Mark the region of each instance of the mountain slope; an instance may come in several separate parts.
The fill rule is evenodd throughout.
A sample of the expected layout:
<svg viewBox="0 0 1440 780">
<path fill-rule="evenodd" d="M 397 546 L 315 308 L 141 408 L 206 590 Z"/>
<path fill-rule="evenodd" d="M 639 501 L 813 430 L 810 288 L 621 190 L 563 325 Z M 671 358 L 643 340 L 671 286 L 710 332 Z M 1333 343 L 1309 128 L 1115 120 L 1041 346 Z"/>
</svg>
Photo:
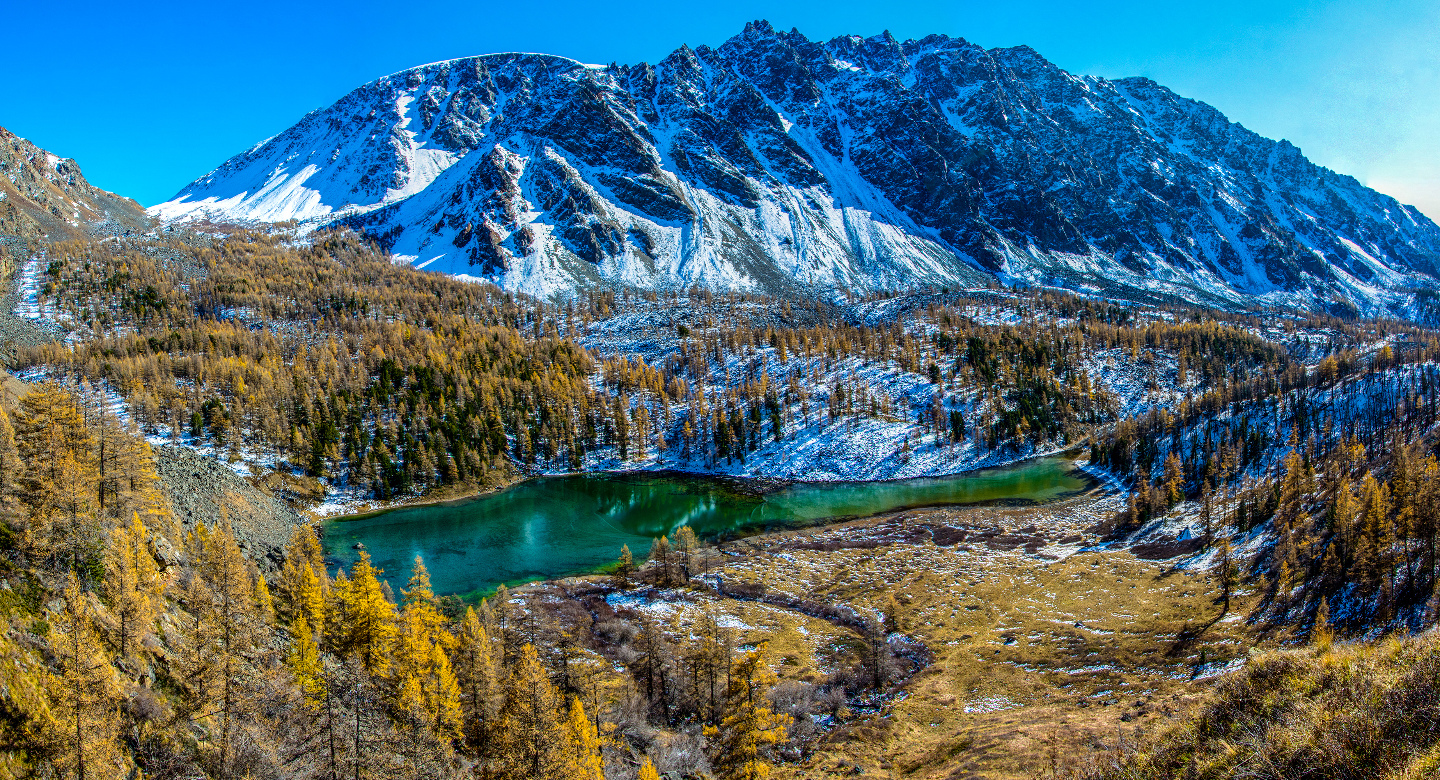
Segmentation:
<svg viewBox="0 0 1440 780">
<path fill-rule="evenodd" d="M 500 54 L 436 63 L 378 79 L 205 175 L 152 212 L 163 217 L 349 224 L 377 238 L 397 256 L 429 269 L 492 278 L 508 288 L 546 294 L 602 280 L 658 289 L 701 284 L 732 289 L 898 289 L 922 284 L 969 285 L 996 278 L 1145 298 L 1161 295 L 1232 306 L 1268 303 L 1322 307 L 1341 301 L 1365 311 L 1407 314 L 1416 304 L 1410 289 L 1436 287 L 1440 229 L 1421 213 L 1307 161 L 1292 144 L 1267 140 L 1146 79 L 1109 80 L 1068 74 L 1025 47 L 989 50 L 941 35 L 902 43 L 889 36 L 843 37 L 822 43 L 757 22 L 717 49 L 683 47 L 655 65 L 599 67 L 548 55 Z"/>
<path fill-rule="evenodd" d="M 27 240 L 67 238 L 85 234 L 90 223 L 108 221 L 127 227 L 136 227 L 147 221 L 143 207 L 131 200 L 97 188 L 87 182 L 75 161 L 61 158 L 0 127 L 0 236 Z"/>
</svg>

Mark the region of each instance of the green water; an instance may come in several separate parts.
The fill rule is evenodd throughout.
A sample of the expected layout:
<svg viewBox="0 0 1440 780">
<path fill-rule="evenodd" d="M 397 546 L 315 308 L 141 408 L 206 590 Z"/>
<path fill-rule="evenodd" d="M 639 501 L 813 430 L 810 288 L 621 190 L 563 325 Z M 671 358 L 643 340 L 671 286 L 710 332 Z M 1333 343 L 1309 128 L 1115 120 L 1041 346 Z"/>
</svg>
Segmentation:
<svg viewBox="0 0 1440 780">
<path fill-rule="evenodd" d="M 499 584 L 552 578 L 588 571 L 612 562 L 626 543 L 639 561 L 645 555 L 653 538 L 687 524 L 703 538 L 712 539 L 781 527 L 811 525 L 840 518 L 866 516 L 909 507 L 1022 500 L 1042 503 L 1087 489 L 1091 481 L 1066 458 L 1054 457 L 951 477 L 856 483 L 799 483 L 761 492 L 744 482 L 686 475 L 630 473 L 548 477 L 528 480 L 496 493 L 454 502 L 406 508 L 327 522 L 323 530 L 327 555 L 349 567 L 359 555 L 354 545 L 361 542 L 397 591 L 406 581 L 415 555 L 424 557 L 436 593 L 468 595 L 489 591 Z"/>
</svg>

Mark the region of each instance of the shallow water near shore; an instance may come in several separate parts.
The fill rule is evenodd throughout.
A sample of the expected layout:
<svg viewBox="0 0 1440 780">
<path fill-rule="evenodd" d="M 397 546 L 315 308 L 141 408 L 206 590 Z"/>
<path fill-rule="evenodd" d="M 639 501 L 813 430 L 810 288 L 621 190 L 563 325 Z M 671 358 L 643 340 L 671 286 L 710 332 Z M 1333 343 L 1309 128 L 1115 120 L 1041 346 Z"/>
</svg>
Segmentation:
<svg viewBox="0 0 1440 780">
<path fill-rule="evenodd" d="M 628 545 L 639 563 L 654 538 L 688 524 L 703 539 L 713 540 L 780 528 L 804 526 L 922 506 L 1051 501 L 1080 493 L 1094 484 L 1069 458 L 1056 456 L 953 476 L 877 482 L 795 483 L 770 488 L 759 482 L 673 473 L 588 474 L 535 478 L 494 493 L 467 499 L 330 520 L 323 526 L 326 555 L 348 568 L 358 557 L 361 543 L 397 592 L 406 584 L 415 555 L 424 558 L 436 594 L 471 596 L 494 590 L 495 586 L 588 572 L 615 561 L 623 545 Z"/>
</svg>

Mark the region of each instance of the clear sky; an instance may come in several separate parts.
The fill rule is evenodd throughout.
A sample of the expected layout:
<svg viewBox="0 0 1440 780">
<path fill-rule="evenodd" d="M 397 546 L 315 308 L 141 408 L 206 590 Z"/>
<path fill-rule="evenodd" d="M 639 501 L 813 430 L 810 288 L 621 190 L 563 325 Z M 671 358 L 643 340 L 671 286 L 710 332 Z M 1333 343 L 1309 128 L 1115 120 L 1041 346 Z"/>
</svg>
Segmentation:
<svg viewBox="0 0 1440 780">
<path fill-rule="evenodd" d="M 120 3 L 50 0 L 10 4 L 0 59 L 0 124 L 55 153 L 76 159 L 91 182 L 153 206 L 224 161 L 373 78 L 426 62 L 498 51 L 538 51 L 595 63 L 657 61 L 682 43 L 718 45 L 758 17 L 816 39 L 889 30 L 900 40 L 941 31 L 988 47 L 1027 44 L 1068 71 L 1105 76 L 1147 75 L 1181 94 L 1208 102 L 1263 136 L 1289 139 L 1314 160 L 1440 217 L 1440 3 L 1435 0 L 1279 0 L 1060 2 L 1037 0 L 976 2 L 684 0 L 436 2 L 432 0 L 317 2 L 282 0 Z"/>
</svg>

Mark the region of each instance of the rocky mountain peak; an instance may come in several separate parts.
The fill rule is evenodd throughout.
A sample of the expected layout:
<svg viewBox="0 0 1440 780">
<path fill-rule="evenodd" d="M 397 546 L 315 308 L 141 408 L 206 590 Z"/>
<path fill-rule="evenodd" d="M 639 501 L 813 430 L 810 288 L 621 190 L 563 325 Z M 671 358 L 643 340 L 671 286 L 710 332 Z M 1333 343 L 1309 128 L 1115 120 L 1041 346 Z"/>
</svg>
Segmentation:
<svg viewBox="0 0 1440 780">
<path fill-rule="evenodd" d="M 1308 161 L 1292 145 L 1259 137 L 1210 108 L 1143 78 L 1110 80 L 1067 73 L 1027 46 L 989 50 L 943 34 L 900 42 L 888 33 L 815 41 L 757 20 L 717 48 L 681 46 L 656 64 L 594 66 L 551 55 L 495 54 L 427 65 L 375 80 L 200 179 L 153 212 L 170 220 L 205 215 L 239 221 L 301 220 L 313 226 L 343 223 L 372 235 L 398 257 L 428 269 L 491 279 L 511 289 L 549 295 L 592 284 L 820 292 L 985 284 L 995 279 L 1139 298 L 1172 297 L 1230 306 L 1265 304 L 1326 307 L 1340 300 L 1370 312 L 1412 313 L 1418 289 L 1435 288 L 1440 229 L 1419 212 Z"/>
</svg>

